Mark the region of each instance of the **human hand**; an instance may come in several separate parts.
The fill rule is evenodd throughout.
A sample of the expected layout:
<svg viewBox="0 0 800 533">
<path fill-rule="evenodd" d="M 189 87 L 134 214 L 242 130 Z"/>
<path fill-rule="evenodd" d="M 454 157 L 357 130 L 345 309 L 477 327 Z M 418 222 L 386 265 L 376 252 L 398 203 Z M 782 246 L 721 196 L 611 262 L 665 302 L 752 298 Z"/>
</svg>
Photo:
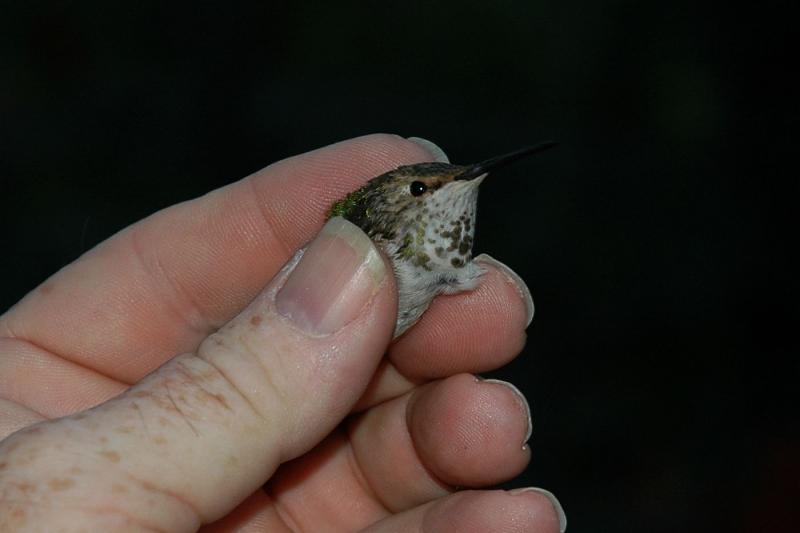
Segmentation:
<svg viewBox="0 0 800 533">
<path fill-rule="evenodd" d="M 276 163 L 239 182 L 162 211 L 120 232 L 57 273 L 0 318 L 0 439 L 0 505 L 0 530 L 191 531 L 205 525 L 206 530 L 331 531 L 557 531 L 565 526 L 562 510 L 546 491 L 455 491 L 455 487 L 477 488 L 502 482 L 521 472 L 529 460 L 530 416 L 524 398 L 508 384 L 477 380 L 469 374 L 498 368 L 520 353 L 533 310 L 526 287 L 513 273 L 488 257 L 481 285 L 471 293 L 438 298 L 416 326 L 390 345 L 397 310 L 392 270 L 365 235 L 349 222 L 333 218 L 315 238 L 331 202 L 389 168 L 432 158 L 425 147 L 394 136 L 374 135 L 347 141 Z M 314 238 L 300 259 L 293 252 Z"/>
</svg>

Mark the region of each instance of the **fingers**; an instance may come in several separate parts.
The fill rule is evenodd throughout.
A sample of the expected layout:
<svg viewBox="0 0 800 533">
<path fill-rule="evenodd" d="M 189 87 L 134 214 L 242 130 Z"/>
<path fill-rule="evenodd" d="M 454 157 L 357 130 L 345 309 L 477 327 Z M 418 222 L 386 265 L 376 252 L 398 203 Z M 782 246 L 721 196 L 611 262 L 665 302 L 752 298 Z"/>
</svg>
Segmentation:
<svg viewBox="0 0 800 533">
<path fill-rule="evenodd" d="M 499 531 L 511 533 L 563 533 L 566 529 L 566 520 L 557 501 L 550 499 L 547 492 L 540 492 L 536 489 L 523 489 L 512 491 L 465 491 L 387 518 L 366 529 L 365 532 L 376 533 L 388 533 L 414 531 L 425 533 L 455 533 L 465 531 Z"/>
<path fill-rule="evenodd" d="M 464 372 L 479 373 L 500 367 L 515 357 L 523 348 L 526 338 L 525 329 L 533 318 L 533 302 L 526 285 L 510 268 L 485 254 L 475 258 L 487 271 L 476 289 L 470 292 L 449 296 L 439 296 L 416 325 L 392 345 L 389 356 L 402 374 L 410 378 L 437 378 Z"/>
<path fill-rule="evenodd" d="M 265 506 L 279 508 L 278 516 L 288 517 L 294 526 L 304 530 L 356 530 L 382 519 L 390 513 L 406 510 L 451 493 L 453 485 L 475 487 L 504 481 L 520 473 L 529 460 L 530 452 L 524 444 L 530 434 L 530 418 L 526 402 L 516 390 L 506 384 L 478 380 L 468 375 L 460 375 L 438 382 L 369 410 L 351 423 L 347 436 L 338 432 L 308 455 L 282 467 L 267 487 L 271 499 L 264 500 Z M 254 514 L 263 517 L 267 512 Z"/>
<path fill-rule="evenodd" d="M 449 379 L 439 387 L 435 387 L 427 394 L 415 395 L 408 410 L 407 424 L 420 460 L 432 475 L 451 486 L 474 487 L 496 484 L 514 477 L 523 470 L 530 460 L 530 451 L 527 444 L 532 432 L 532 418 L 528 404 L 519 390 L 506 382 L 495 380 L 476 380 L 472 375 L 462 374 Z M 393 485 L 394 491 L 407 490 Z"/>
<path fill-rule="evenodd" d="M 446 494 L 453 487 L 477 487 L 500 483 L 520 473 L 530 461 L 530 451 L 526 445 L 530 432 L 530 414 L 524 398 L 519 392 L 503 383 L 480 381 L 467 374 L 462 374 L 434 384 L 410 395 L 381 405 L 368 411 L 350 429 L 350 439 L 354 456 L 366 481 L 378 499 L 392 511 L 404 510 Z"/>
<path fill-rule="evenodd" d="M 266 532 L 273 533 L 295 533 L 298 529 L 290 527 L 274 505 L 269 495 L 264 490 L 258 490 L 251 495 L 231 513 L 219 520 L 200 528 L 201 533 L 262 533 Z"/>
<path fill-rule="evenodd" d="M 410 391 L 423 382 L 421 380 L 417 381 L 413 381 L 402 375 L 392 363 L 387 359 L 383 359 L 364 393 L 354 407 L 353 412 L 360 412 L 390 399 L 398 397 Z"/>
<path fill-rule="evenodd" d="M 41 421 L 45 419 L 42 415 L 34 411 L 15 402 L 3 399 L 0 399 L 0 439 L 4 438 L 8 435 L 25 427 Z"/>
<path fill-rule="evenodd" d="M 523 280 L 507 266 L 486 254 L 482 254 L 476 258 L 486 271 L 477 289 L 469 293 L 437 298 L 418 323 L 389 348 L 390 361 L 383 362 L 367 390 L 356 406 L 356 410 L 362 410 L 412 390 L 415 386 L 428 380 L 463 373 L 478 373 L 499 368 L 518 355 L 524 346 L 526 338 L 525 330 L 533 318 L 534 306 L 530 292 Z"/>
<path fill-rule="evenodd" d="M 171 207 L 121 232 L 61 271 L 0 318 L 0 334 L 18 338 L 5 346 L 0 364 L 0 398 L 9 398 L 49 416 L 60 416 L 96 404 L 119 393 L 175 353 L 194 350 L 204 336 L 237 313 L 256 294 L 288 256 L 289 250 L 304 242 L 320 223 L 330 202 L 377 173 L 401 164 L 443 156 L 427 153 L 418 145 L 394 136 L 376 135 L 347 141 L 275 164 L 244 180 L 193 201 Z M 392 363 L 375 380 L 359 409 L 407 392 L 417 382 L 462 372 L 481 372 L 501 366 L 517 354 L 524 343 L 524 329 L 533 311 L 528 291 L 512 271 L 486 256 L 479 257 L 488 271 L 478 290 L 468 294 L 438 298 L 423 319 L 396 343 L 391 350 Z M 44 395 L 38 392 L 47 386 L 57 393 Z"/>
<path fill-rule="evenodd" d="M 529 293 L 524 283 L 511 275 L 508 268 L 494 260 L 487 262 L 485 255 L 478 258 L 487 271 L 477 289 L 471 293 L 437 298 L 418 324 L 390 347 L 391 361 L 383 361 L 365 394 L 354 409 L 359 411 L 410 391 L 416 385 L 427 380 L 465 372 L 479 373 L 500 367 L 518 354 L 525 342 L 525 328 L 532 310 Z M 27 406 L 49 417 L 63 416 L 96 405 L 121 393 L 127 386 L 123 383 L 106 377 L 100 373 L 57 356 L 22 339 L 0 339 L 0 375 L 13 378 L 0 381 L 0 396 Z M 45 388 L 49 391 L 45 396 L 39 392 Z"/>
<path fill-rule="evenodd" d="M 342 420 L 363 391 L 394 331 L 396 298 L 387 266 L 366 235 L 347 221 L 334 218 L 306 250 L 292 259 L 258 298 L 243 313 L 202 343 L 197 353 L 178 356 L 119 397 L 87 412 L 24 429 L 0 443 L 0 480 L 4 487 L 4 516 L 17 517 L 44 530 L 58 522 L 84 525 L 93 531 L 137 527 L 161 530 L 186 530 L 221 517 L 266 481 L 278 465 L 309 450 Z"/>
<path fill-rule="evenodd" d="M 195 350 L 202 339 L 237 314 L 258 293 L 296 249 L 306 243 L 321 226 L 332 202 L 364 183 L 368 179 L 396 166 L 431 159 L 431 155 L 420 145 L 392 135 L 373 135 L 350 140 L 279 162 L 247 178 L 192 201 L 172 206 L 126 229 L 58 272 L 0 319 L 0 334 L 25 339 L 46 351 L 125 383 L 135 382 L 176 353 Z"/>
<path fill-rule="evenodd" d="M 127 387 L 96 372 L 56 356 L 22 339 L 0 339 L 0 376 L 7 376 L 0 386 L 0 396 L 24 405 L 50 418 L 64 416 L 91 407 L 123 392 Z M 76 383 L 81 387 L 76 391 Z M 0 433 L 0 439 L 6 435 Z"/>
</svg>

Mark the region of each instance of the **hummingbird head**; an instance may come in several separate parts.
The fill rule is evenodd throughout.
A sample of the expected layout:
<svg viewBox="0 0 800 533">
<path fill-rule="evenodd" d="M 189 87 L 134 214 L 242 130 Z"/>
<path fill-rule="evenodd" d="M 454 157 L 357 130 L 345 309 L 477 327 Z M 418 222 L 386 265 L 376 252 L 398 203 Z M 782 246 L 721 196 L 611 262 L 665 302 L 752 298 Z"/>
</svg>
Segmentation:
<svg viewBox="0 0 800 533">
<path fill-rule="evenodd" d="M 329 216 L 342 216 L 359 226 L 375 241 L 381 245 L 393 261 L 407 262 L 421 270 L 434 271 L 458 269 L 464 267 L 471 259 L 478 191 L 479 186 L 490 171 L 532 154 L 553 147 L 555 143 L 547 142 L 471 165 L 457 165 L 439 162 L 429 162 L 403 166 L 374 178 L 361 188 L 334 204 Z"/>
</svg>

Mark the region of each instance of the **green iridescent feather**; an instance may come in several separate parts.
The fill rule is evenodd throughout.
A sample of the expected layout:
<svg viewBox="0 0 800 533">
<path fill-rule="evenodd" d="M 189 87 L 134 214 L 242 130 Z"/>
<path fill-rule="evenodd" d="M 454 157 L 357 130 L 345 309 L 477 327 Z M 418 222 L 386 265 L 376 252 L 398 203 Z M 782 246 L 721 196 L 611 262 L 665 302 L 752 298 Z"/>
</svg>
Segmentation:
<svg viewBox="0 0 800 533">
<path fill-rule="evenodd" d="M 328 214 L 328 219 L 336 216 L 340 216 L 346 218 L 352 213 L 363 199 L 366 192 L 366 187 L 363 187 L 349 194 L 344 198 L 333 204 Z"/>
</svg>

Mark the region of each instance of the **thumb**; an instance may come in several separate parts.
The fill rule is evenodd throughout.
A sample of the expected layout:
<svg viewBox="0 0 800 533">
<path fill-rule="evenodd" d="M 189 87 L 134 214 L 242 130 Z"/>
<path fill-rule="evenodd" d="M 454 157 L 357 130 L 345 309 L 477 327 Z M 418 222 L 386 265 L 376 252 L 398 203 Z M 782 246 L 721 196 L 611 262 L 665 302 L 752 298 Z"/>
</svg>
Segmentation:
<svg viewBox="0 0 800 533">
<path fill-rule="evenodd" d="M 24 429 L 0 443 L 0 503 L 0 525 L 46 530 L 55 525 L 94 530 L 115 530 L 122 525 L 169 531 L 190 530 L 223 516 L 268 479 L 280 464 L 309 450 L 341 421 L 363 392 L 389 341 L 394 327 L 396 302 L 392 275 L 374 245 L 359 228 L 340 218 L 333 218 L 307 248 L 296 255 L 243 313 L 204 341 L 196 353 L 177 356 L 122 395 L 88 411 Z"/>
</svg>

